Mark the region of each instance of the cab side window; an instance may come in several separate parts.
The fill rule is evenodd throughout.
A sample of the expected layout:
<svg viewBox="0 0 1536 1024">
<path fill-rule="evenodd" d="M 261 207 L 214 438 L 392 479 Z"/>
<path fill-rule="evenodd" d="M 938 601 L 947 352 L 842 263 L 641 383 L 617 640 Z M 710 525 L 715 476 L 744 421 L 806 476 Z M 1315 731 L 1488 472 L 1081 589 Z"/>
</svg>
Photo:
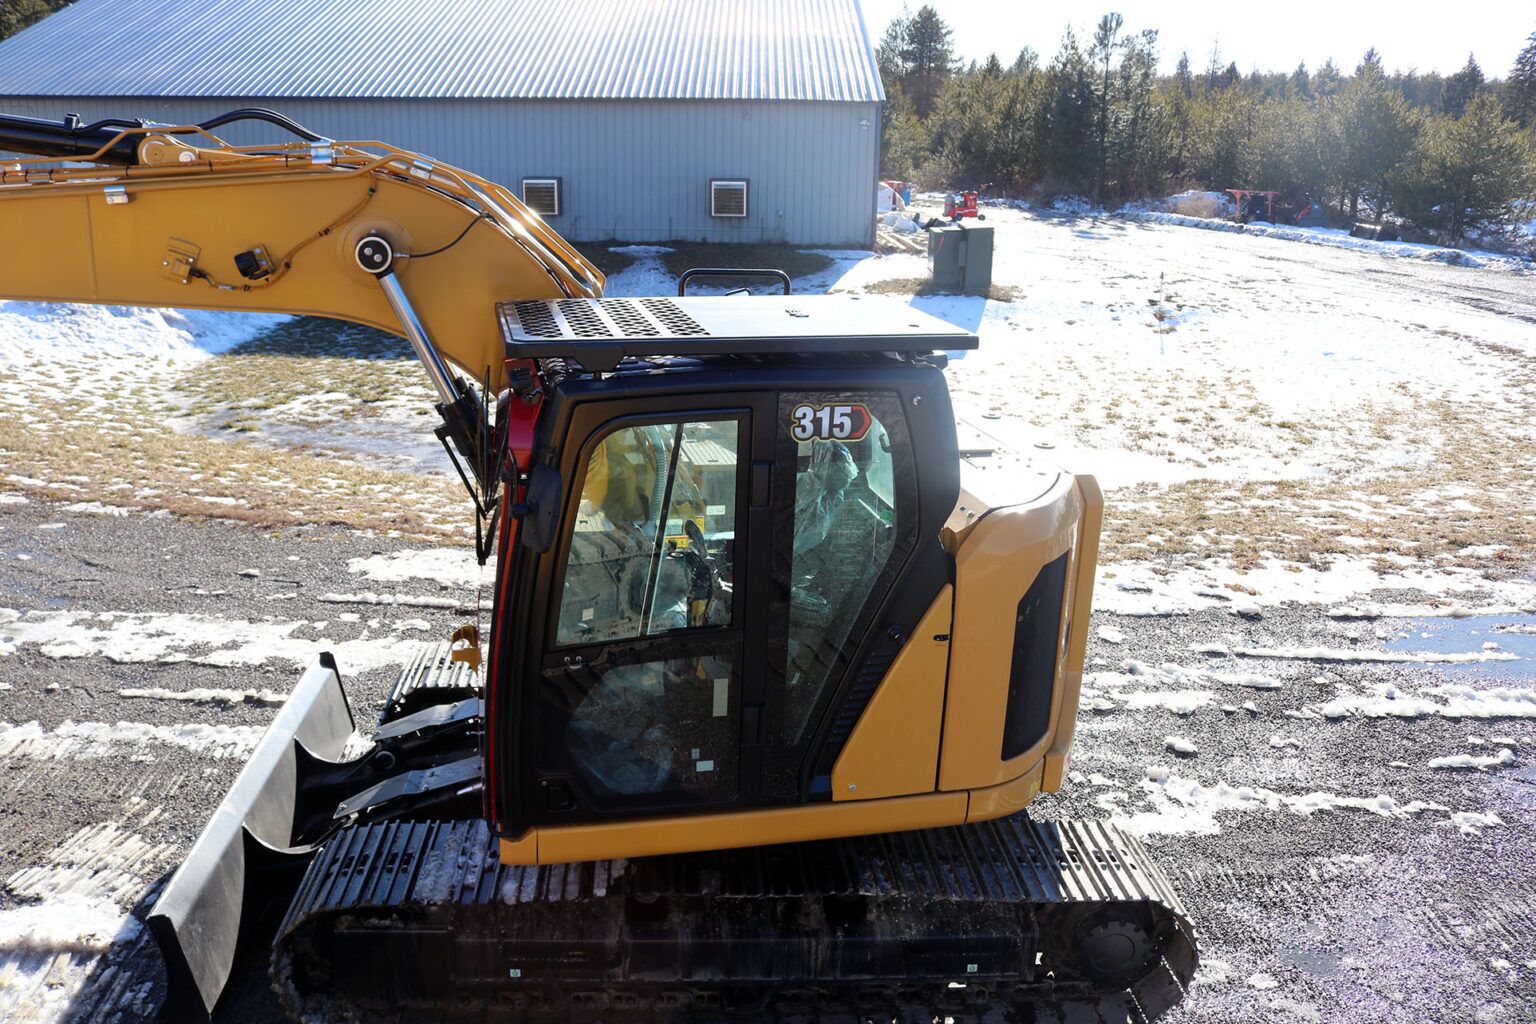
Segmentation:
<svg viewBox="0 0 1536 1024">
<path fill-rule="evenodd" d="M 791 797 L 799 790 L 796 775 L 815 722 L 812 712 L 848 664 L 850 642 L 863 634 L 856 626 L 871 610 L 872 599 L 903 560 L 897 538 L 911 525 L 912 461 L 905 421 L 893 394 L 827 394 L 781 395 L 780 465 L 794 466 L 792 494 L 780 491 L 775 512 L 775 608 L 771 618 L 770 691 L 765 710 L 771 743 L 765 758 L 764 790 L 771 800 Z"/>
<path fill-rule="evenodd" d="M 723 420 L 653 424 L 616 428 L 601 439 L 589 457 L 565 568 L 556 636 L 560 646 L 607 643 L 683 629 L 730 625 L 737 491 L 738 421 Z"/>
<path fill-rule="evenodd" d="M 731 801 L 737 792 L 741 641 L 732 631 L 733 611 L 737 529 L 739 441 L 746 419 L 721 419 L 621 425 L 601 435 L 588 458 L 559 586 L 555 644 L 545 666 L 541 715 L 549 724 L 540 759 L 545 768 L 572 777 L 598 806 L 666 807 Z M 703 629 L 711 631 L 680 644 L 654 638 Z"/>
</svg>

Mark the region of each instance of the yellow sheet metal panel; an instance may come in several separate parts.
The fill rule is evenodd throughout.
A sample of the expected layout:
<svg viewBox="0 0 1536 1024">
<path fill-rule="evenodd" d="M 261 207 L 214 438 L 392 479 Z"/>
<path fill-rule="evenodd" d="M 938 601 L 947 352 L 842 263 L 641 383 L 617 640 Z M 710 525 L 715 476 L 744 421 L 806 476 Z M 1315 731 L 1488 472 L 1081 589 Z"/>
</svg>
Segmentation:
<svg viewBox="0 0 1536 1024">
<path fill-rule="evenodd" d="M 395 273 L 442 356 L 499 391 L 505 354 L 495 307 L 498 300 L 562 297 L 561 282 L 575 294 L 601 294 L 603 277 L 499 185 L 371 142 L 368 152 L 340 144 L 318 163 L 303 146 L 267 156 L 230 149 L 196 150 L 210 159 L 165 166 L 44 168 L 21 162 L 0 170 L 0 298 L 199 308 L 328 316 L 402 333 L 378 282 L 357 266 L 353 248 L 367 233 L 381 234 L 397 252 Z M 273 272 L 259 281 L 241 278 L 233 257 L 259 246 L 271 257 Z"/>
<path fill-rule="evenodd" d="M 1068 600 L 1070 612 L 1066 661 L 1058 687 L 1059 701 L 1053 712 L 1052 739 L 1045 758 L 1041 790 L 1054 793 L 1060 789 L 1067 769 L 1070 744 L 1074 734 L 1085 664 L 1085 656 L 1103 512 L 1103 496 L 1095 478 L 1089 475 L 1077 475 L 1075 481 L 1083 502 L 1082 524 L 1079 531 L 1080 538 Z"/>
<path fill-rule="evenodd" d="M 940 791 L 979 789 L 1014 780 L 1040 759 L 1053 740 L 1050 730 L 1041 742 L 1006 762 L 1001 759 L 1017 612 L 1020 601 L 1042 568 L 1075 547 L 1083 517 L 1084 498 L 1072 477 L 1062 474 L 1048 491 L 1029 504 L 991 510 L 964 533 L 956 551 L 954 623 L 939 778 Z M 1069 616 L 1064 614 L 1058 636 L 1057 669 L 1049 721 L 1058 722 L 1062 696 L 1062 642 Z M 1071 608 L 1075 566 L 1068 565 L 1066 608 Z"/>
<path fill-rule="evenodd" d="M 80 194 L 42 198 L 32 203 L 0 206 L 0 283 L 1 296 L 41 301 L 90 301 L 96 289 L 90 240 L 90 195 Z M 105 195 L 98 188 L 94 201 L 105 208 Z"/>
<path fill-rule="evenodd" d="M 501 838 L 499 842 L 499 858 L 502 863 L 526 865 L 539 863 L 538 856 L 538 839 L 539 833 L 537 829 L 530 829 L 522 836 L 516 839 Z"/>
<path fill-rule="evenodd" d="M 865 800 L 929 792 L 935 789 L 952 620 L 953 588 L 947 584 L 926 612 L 873 695 L 834 765 L 831 782 L 833 801 Z"/>
<path fill-rule="evenodd" d="M 622 822 L 585 824 L 533 830 L 519 840 L 501 840 L 500 856 L 503 863 L 556 863 L 769 845 L 911 830 L 964 823 L 968 808 L 967 793 L 929 794 L 882 800 L 753 810 L 710 815 L 655 818 Z"/>
<path fill-rule="evenodd" d="M 128 204 L 92 207 L 92 233 L 98 270 L 97 294 L 81 299 L 124 304 L 184 306 L 334 316 L 397 333 L 401 330 L 378 284 L 357 266 L 351 250 L 369 232 L 381 233 L 399 253 L 427 252 L 450 242 L 474 218 L 470 211 L 442 195 L 387 179 L 289 174 L 254 180 L 233 180 L 174 188 L 127 186 Z M 507 244 L 488 224 L 474 227 L 451 252 L 421 260 L 399 259 L 397 275 L 442 355 L 481 379 L 488 365 L 498 377 L 504 353 L 494 307 L 500 297 L 556 297 L 558 293 L 548 275 L 525 259 L 510 259 Z M 362 209 L 293 255 L 292 268 L 269 286 L 246 287 L 233 262 L 235 254 L 260 244 L 279 258 L 359 205 Z M 175 239 L 198 246 L 197 268 L 225 291 L 203 278 L 182 282 L 161 274 Z M 80 244 L 79 237 L 61 236 L 49 246 L 60 251 Z"/>
<path fill-rule="evenodd" d="M 1008 816 L 1024 809 L 1042 789 L 1042 764 L 1038 762 L 1011 781 L 971 792 L 966 822 L 978 822 Z"/>
</svg>

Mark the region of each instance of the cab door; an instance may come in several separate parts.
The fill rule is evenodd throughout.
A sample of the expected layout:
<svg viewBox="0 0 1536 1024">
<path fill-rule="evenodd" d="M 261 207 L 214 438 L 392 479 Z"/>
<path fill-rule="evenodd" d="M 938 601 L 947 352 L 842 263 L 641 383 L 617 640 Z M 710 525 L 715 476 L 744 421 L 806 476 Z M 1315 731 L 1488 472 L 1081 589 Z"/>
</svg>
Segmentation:
<svg viewBox="0 0 1536 1024">
<path fill-rule="evenodd" d="M 755 544 L 766 543 L 766 529 L 752 523 L 754 416 L 750 399 L 739 406 L 714 406 L 661 414 L 646 411 L 639 402 L 600 402 L 575 419 L 593 423 L 572 432 L 586 438 L 567 473 L 560 539 L 545 557 L 542 644 L 538 670 L 532 789 L 524 793 L 531 823 L 556 824 L 720 809 L 747 801 L 755 792 L 756 763 L 743 753 L 743 704 L 750 688 L 760 687 L 762 627 L 750 622 L 747 597 Z M 766 517 L 766 462 L 760 471 L 763 500 L 757 515 Z"/>
</svg>

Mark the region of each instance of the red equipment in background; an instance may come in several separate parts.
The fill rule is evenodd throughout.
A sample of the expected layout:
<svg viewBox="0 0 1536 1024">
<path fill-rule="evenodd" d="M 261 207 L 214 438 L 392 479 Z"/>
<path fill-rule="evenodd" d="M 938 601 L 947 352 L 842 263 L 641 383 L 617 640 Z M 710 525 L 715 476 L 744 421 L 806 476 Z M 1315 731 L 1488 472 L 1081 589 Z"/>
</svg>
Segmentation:
<svg viewBox="0 0 1536 1024">
<path fill-rule="evenodd" d="M 978 204 L 980 192 L 977 190 L 946 194 L 943 213 L 943 217 L 952 221 L 957 222 L 966 217 L 972 217 L 982 221 L 986 216 L 980 212 Z"/>
<path fill-rule="evenodd" d="M 1227 189 L 1227 193 L 1233 197 L 1236 203 L 1234 219 L 1241 223 L 1260 221 L 1278 224 L 1298 224 L 1314 210 L 1310 194 L 1297 201 L 1291 202 L 1282 197 L 1278 202 L 1276 197 L 1283 194 L 1277 191 L 1236 189 Z"/>
</svg>

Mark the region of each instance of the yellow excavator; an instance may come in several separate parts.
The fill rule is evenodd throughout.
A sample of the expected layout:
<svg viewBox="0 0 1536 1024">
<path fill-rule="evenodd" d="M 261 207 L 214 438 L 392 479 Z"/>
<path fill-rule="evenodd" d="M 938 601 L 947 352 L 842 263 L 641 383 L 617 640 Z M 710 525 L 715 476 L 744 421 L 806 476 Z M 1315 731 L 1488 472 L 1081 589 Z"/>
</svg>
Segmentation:
<svg viewBox="0 0 1536 1024">
<path fill-rule="evenodd" d="M 473 628 L 442 661 L 423 659 L 403 673 L 370 737 L 360 743 L 335 662 L 325 655 L 303 675 L 148 917 L 168 968 L 170 1020 L 203 1020 L 214 1010 L 243 942 L 276 919 L 272 982 L 288 1012 L 300 1020 L 751 1019 L 969 1019 L 1112 993 L 1151 1018 L 1179 999 L 1196 966 L 1195 931 L 1177 897 L 1137 840 L 1105 824 L 1033 821 L 1023 808 L 1064 783 L 1082 673 L 1103 499 L 1094 481 L 1040 462 L 960 450 L 943 370 L 947 353 L 976 348 L 977 337 L 885 296 L 771 294 L 603 298 L 604 276 L 501 185 L 386 144 L 328 140 L 269 110 L 239 110 L 200 125 L 0 117 L 0 173 L 0 298 L 300 313 L 363 323 L 407 338 L 436 391 L 440 438 L 470 493 L 481 560 L 497 559 L 486 663 Z M 263 121 L 282 142 L 232 147 L 214 134 L 228 123 Z"/>
</svg>

